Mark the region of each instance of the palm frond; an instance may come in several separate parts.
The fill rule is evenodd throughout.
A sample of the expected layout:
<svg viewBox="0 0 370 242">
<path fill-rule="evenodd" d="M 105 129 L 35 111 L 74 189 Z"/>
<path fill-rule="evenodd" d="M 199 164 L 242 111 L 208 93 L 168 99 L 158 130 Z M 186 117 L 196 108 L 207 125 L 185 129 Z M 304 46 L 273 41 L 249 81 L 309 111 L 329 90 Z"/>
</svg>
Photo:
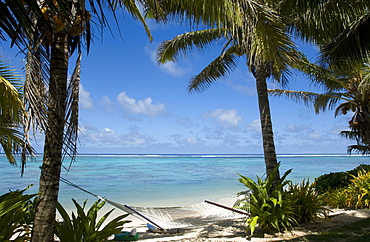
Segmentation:
<svg viewBox="0 0 370 242">
<path fill-rule="evenodd" d="M 67 98 L 66 117 L 65 116 L 66 121 L 65 136 L 64 134 L 65 140 L 64 145 L 65 153 L 70 155 L 71 159 L 71 165 L 74 160 L 77 153 L 78 129 L 79 92 L 81 66 L 82 52 L 80 52 L 75 64 L 75 68 L 71 78 L 69 82 Z"/>
<path fill-rule="evenodd" d="M 49 65 L 49 61 L 47 55 L 43 49 L 44 48 L 39 48 L 33 54 L 30 50 L 27 54 L 26 69 L 26 79 L 24 87 L 24 100 L 26 107 L 27 114 L 27 119 L 25 120 L 26 132 L 29 132 L 31 129 L 36 130 L 40 127 L 41 131 L 47 131 L 47 108 L 48 98 L 47 93 L 49 88 L 48 81 L 50 76 Z"/>
<path fill-rule="evenodd" d="M 20 75 L 13 69 L 11 69 L 4 59 L 0 58 L 0 93 L 2 94 L 2 98 L 0 98 L 0 111 L 1 115 L 7 116 L 16 123 L 22 122 L 22 112 L 24 112 L 23 104 L 21 98 L 21 88 L 22 82 L 20 79 Z"/>
<path fill-rule="evenodd" d="M 354 62 L 367 63 L 369 59 L 370 49 L 370 36 L 369 32 L 370 28 L 370 13 L 363 15 L 357 20 L 352 23 L 338 35 L 334 38 L 330 40 L 330 42 L 322 47 L 321 53 L 322 53 L 320 61 L 322 63 L 327 63 L 330 65 L 339 65 L 339 67 L 344 60 Z"/>
<path fill-rule="evenodd" d="M 158 48 L 157 53 L 157 58 L 158 62 L 163 63 L 170 61 L 174 61 L 181 56 L 186 56 L 187 52 L 191 50 L 195 47 L 199 49 L 203 49 L 214 41 L 219 39 L 224 38 L 223 32 L 219 29 L 209 29 L 205 30 L 197 31 L 190 32 L 176 36 L 174 39 L 167 41 L 163 42 Z"/>
<path fill-rule="evenodd" d="M 133 18 L 139 20 L 144 27 L 144 28 L 149 39 L 151 42 L 153 39 L 153 38 L 149 28 L 143 15 L 139 9 L 137 5 L 135 0 L 127 0 L 125 1 L 120 1 L 124 7 L 130 14 Z"/>
<path fill-rule="evenodd" d="M 310 92 L 302 91 L 283 90 L 279 89 L 271 89 L 269 90 L 268 91 L 269 95 L 273 96 L 278 97 L 284 96 L 298 103 L 302 103 L 302 101 L 305 105 L 309 105 L 314 103 L 316 99 L 321 95 L 319 94 Z"/>
<path fill-rule="evenodd" d="M 8 64 L 0 57 L 0 91 L 2 94 L 0 100 L 0 144 L 10 163 L 17 163 L 14 155 L 22 154 L 22 174 L 23 172 L 27 156 L 33 155 L 34 151 L 25 135 L 21 132 L 25 115 L 25 111 L 22 100 L 22 83 L 20 76 L 16 70 L 10 68 Z"/>
<path fill-rule="evenodd" d="M 236 68 L 237 64 L 237 60 L 239 56 L 237 51 L 239 50 L 239 46 L 232 46 L 214 60 L 205 68 L 197 75 L 191 79 L 188 89 L 190 92 L 194 91 L 201 92 L 207 88 L 214 82 L 223 77 L 227 76 L 230 72 Z"/>
<path fill-rule="evenodd" d="M 322 111 L 324 112 L 327 109 L 334 109 L 337 104 L 341 101 L 344 100 L 344 101 L 348 101 L 348 99 L 343 98 L 343 93 L 338 93 L 329 91 L 325 93 L 320 95 L 316 98 L 314 106 L 316 113 L 320 113 L 318 112 Z M 341 106 L 335 110 L 335 115 L 336 117 L 339 113 L 339 110 L 341 110 Z"/>
<path fill-rule="evenodd" d="M 348 145 L 347 151 L 350 155 L 351 154 L 354 152 L 364 155 L 370 155 L 370 146 L 366 145 L 350 145 L 349 147 Z"/>
</svg>

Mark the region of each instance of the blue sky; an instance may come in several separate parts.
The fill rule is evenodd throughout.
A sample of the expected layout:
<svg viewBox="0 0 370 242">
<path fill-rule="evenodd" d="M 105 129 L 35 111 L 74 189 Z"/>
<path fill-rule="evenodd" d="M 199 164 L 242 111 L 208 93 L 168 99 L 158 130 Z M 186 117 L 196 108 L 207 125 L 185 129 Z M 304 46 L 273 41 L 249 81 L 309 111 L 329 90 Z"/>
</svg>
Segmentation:
<svg viewBox="0 0 370 242">
<path fill-rule="evenodd" d="M 241 58 L 238 67 L 232 74 L 216 83 L 202 93 L 187 93 L 188 81 L 203 69 L 223 48 L 216 45 L 206 50 L 200 51 L 194 50 L 177 62 L 158 65 L 155 60 L 156 49 L 161 42 L 190 30 L 173 24 L 165 26 L 149 23 L 154 39 L 152 44 L 148 39 L 142 26 L 126 15 L 121 22 L 122 39 L 117 33 L 113 38 L 107 30 L 102 39 L 96 28 L 94 33 L 100 39 L 95 39 L 89 54 L 82 58 L 82 67 L 80 101 L 80 120 L 79 153 L 130 154 L 263 154 L 255 82 L 245 65 L 245 59 Z M 346 153 L 346 147 L 351 143 L 337 135 L 342 130 L 346 130 L 350 114 L 334 118 L 333 110 L 316 115 L 313 109 L 286 99 L 271 97 L 270 101 L 276 149 L 277 154 Z M 21 55 L 15 56 L 16 50 L 8 50 L 9 42 L 2 42 L 0 46 L 0 55 L 5 57 L 17 67 L 21 67 L 23 62 Z M 314 90 L 303 76 L 292 75 L 289 87 L 293 90 Z M 42 154 L 42 137 L 37 136 L 35 146 L 36 150 Z M 305 47 L 305 51 L 314 59 L 314 48 Z M 269 83 L 269 88 L 279 88 L 275 83 Z"/>
</svg>

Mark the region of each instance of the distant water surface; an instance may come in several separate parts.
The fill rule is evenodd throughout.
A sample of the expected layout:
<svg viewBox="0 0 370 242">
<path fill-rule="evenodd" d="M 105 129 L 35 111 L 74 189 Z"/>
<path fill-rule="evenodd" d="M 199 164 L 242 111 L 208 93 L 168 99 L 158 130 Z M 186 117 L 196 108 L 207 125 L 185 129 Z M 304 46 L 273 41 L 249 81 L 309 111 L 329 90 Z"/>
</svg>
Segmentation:
<svg viewBox="0 0 370 242">
<path fill-rule="evenodd" d="M 257 175 L 261 177 L 265 174 L 265 168 L 263 156 L 259 155 L 80 155 L 71 166 L 69 172 L 62 170 L 62 177 L 87 190 L 102 197 L 124 204 L 143 206 L 154 206 L 181 205 L 210 200 L 236 193 L 244 189 L 243 185 L 239 182 L 237 173 L 255 179 Z M 281 173 L 293 168 L 292 173 L 287 177 L 294 182 L 300 182 L 304 179 L 314 180 L 314 178 L 326 173 L 351 170 L 361 164 L 370 164 L 370 158 L 357 155 L 279 155 L 278 159 L 281 163 Z M 22 178 L 20 174 L 20 168 L 9 164 L 5 157 L 0 157 L 0 195 L 10 190 L 22 189 L 31 184 L 35 184 L 28 192 L 37 192 L 38 181 L 40 172 L 41 157 L 37 158 L 35 162 L 29 163 Z M 59 200 L 67 207 L 72 206 L 71 197 L 82 203 L 85 199 L 96 201 L 94 197 L 80 190 L 65 184 L 61 183 Z M 64 166 L 69 167 L 70 161 L 64 161 Z"/>
</svg>

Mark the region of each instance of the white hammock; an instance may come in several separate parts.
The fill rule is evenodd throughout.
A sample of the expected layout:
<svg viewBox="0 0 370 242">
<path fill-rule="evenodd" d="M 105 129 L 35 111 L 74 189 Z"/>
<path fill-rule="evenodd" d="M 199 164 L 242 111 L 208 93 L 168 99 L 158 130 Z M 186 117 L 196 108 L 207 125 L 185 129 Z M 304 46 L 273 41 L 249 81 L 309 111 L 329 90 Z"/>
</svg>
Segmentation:
<svg viewBox="0 0 370 242">
<path fill-rule="evenodd" d="M 201 203 L 178 207 L 138 207 L 119 204 L 106 199 L 100 198 L 112 205 L 154 226 L 160 230 L 167 230 L 175 228 L 184 228 L 199 227 L 218 222 L 220 221 L 231 220 L 242 218 L 246 218 L 251 215 L 244 211 L 234 209 L 209 201 L 205 201 Z"/>
<path fill-rule="evenodd" d="M 106 202 L 154 226 L 158 229 L 164 231 L 176 228 L 195 227 L 199 227 L 225 220 L 230 220 L 242 218 L 246 218 L 250 216 L 249 209 L 245 211 L 235 209 L 216 203 L 208 201 L 205 201 L 201 203 L 185 206 L 177 207 L 138 207 L 125 205 L 117 203 L 94 194 L 69 181 L 64 178 L 60 178 L 61 181 L 73 187 L 77 188 Z"/>
</svg>

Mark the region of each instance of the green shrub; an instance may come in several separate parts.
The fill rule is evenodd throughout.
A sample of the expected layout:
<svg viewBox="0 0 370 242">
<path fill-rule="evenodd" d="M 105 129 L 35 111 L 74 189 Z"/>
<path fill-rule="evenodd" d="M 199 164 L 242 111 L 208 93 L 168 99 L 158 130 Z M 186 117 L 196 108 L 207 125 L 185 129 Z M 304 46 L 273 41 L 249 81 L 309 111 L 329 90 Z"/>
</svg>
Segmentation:
<svg viewBox="0 0 370 242">
<path fill-rule="evenodd" d="M 328 191 L 320 196 L 324 201 L 324 203 L 328 206 L 335 208 L 348 208 L 349 206 L 348 201 L 349 195 L 345 188 L 339 188 L 337 189 Z"/>
<path fill-rule="evenodd" d="M 335 173 L 326 174 L 322 175 L 315 179 L 315 190 L 320 194 L 322 194 L 328 191 L 343 188 L 347 186 L 348 186 L 350 177 L 348 173 L 346 172 L 333 172 Z"/>
<path fill-rule="evenodd" d="M 286 176 L 292 171 L 290 170 L 286 172 L 277 184 L 272 183 L 279 166 L 277 166 L 271 174 L 264 180 L 263 180 L 257 176 L 257 183 L 247 177 L 240 175 L 242 177 L 238 180 L 251 190 L 249 207 L 251 212 L 251 217 L 247 219 L 248 227 L 252 236 L 257 225 L 264 232 L 270 233 L 276 231 L 288 230 L 293 227 L 293 225 L 297 224 L 296 216 L 291 205 L 292 202 L 288 193 L 283 190 L 284 186 L 287 185 L 290 181 L 285 181 Z"/>
<path fill-rule="evenodd" d="M 350 174 L 351 178 L 346 188 L 340 188 L 333 190 L 329 190 L 321 196 L 324 198 L 327 205 L 332 207 L 339 208 L 352 208 L 356 209 L 361 208 L 370 208 L 370 172 L 363 170 L 358 170 L 358 173 L 356 175 Z"/>
<path fill-rule="evenodd" d="M 350 194 L 348 200 L 350 203 L 349 205 L 357 209 L 360 208 L 369 208 L 370 206 L 370 172 L 363 170 L 358 171 L 358 172 L 357 176 L 353 175 L 349 185 L 346 189 L 347 193 Z"/>
<path fill-rule="evenodd" d="M 343 172 L 336 172 L 322 175 L 315 179 L 314 185 L 316 190 L 319 194 L 322 194 L 328 191 L 334 190 L 347 187 L 350 183 L 350 181 L 352 177 L 352 175 L 357 176 L 358 172 L 362 170 L 369 171 L 370 171 L 370 165 L 360 164 L 359 166 L 349 171 Z"/>
<path fill-rule="evenodd" d="M 315 221 L 318 217 L 322 215 L 326 216 L 328 209 L 323 206 L 324 202 L 322 198 L 318 196 L 315 190 L 314 186 L 307 181 L 303 180 L 301 184 L 290 184 L 288 189 L 288 193 L 289 193 L 291 197 L 292 205 L 291 205 L 294 209 L 294 213 L 296 214 L 297 218 L 296 218 L 298 222 L 306 222 Z"/>
<path fill-rule="evenodd" d="M 58 211 L 62 217 L 63 222 L 56 222 L 56 234 L 59 238 L 61 242 L 90 242 L 105 241 L 107 237 L 108 237 L 114 234 L 119 234 L 124 224 L 131 221 L 123 221 L 121 220 L 129 215 L 127 214 L 121 215 L 112 220 L 103 227 L 102 228 L 103 224 L 114 209 L 111 210 L 104 215 L 97 221 L 98 215 L 99 210 L 104 206 L 105 202 L 99 200 L 94 203 L 87 212 L 86 215 L 84 210 L 86 205 L 87 201 L 84 202 L 82 207 L 73 199 L 72 199 L 75 206 L 77 210 L 77 214 L 72 213 L 71 218 L 67 213 L 63 207 L 59 203 L 57 206 Z"/>
<path fill-rule="evenodd" d="M 0 241 L 10 241 L 11 237 L 13 240 L 11 241 L 30 241 L 30 225 L 32 221 L 34 215 L 34 211 L 32 208 L 32 203 L 31 199 L 37 195 L 35 194 L 29 195 L 23 194 L 26 189 L 22 190 L 12 191 L 4 194 L 0 196 Z"/>
</svg>

